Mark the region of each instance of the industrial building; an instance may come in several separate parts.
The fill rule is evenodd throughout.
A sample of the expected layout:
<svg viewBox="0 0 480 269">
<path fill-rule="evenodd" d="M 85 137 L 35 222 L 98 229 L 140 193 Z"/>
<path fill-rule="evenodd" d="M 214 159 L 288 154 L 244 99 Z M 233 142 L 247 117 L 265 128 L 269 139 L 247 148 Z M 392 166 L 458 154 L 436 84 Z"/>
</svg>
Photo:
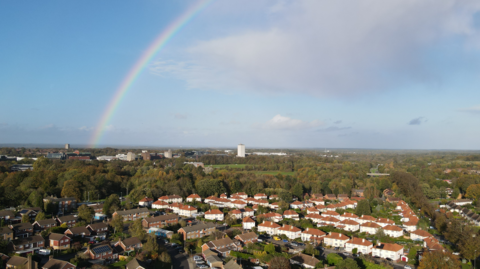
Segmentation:
<svg viewBox="0 0 480 269">
<path fill-rule="evenodd" d="M 239 144 L 238 147 L 237 153 L 237 157 L 245 157 L 245 145 L 243 144 Z"/>
</svg>

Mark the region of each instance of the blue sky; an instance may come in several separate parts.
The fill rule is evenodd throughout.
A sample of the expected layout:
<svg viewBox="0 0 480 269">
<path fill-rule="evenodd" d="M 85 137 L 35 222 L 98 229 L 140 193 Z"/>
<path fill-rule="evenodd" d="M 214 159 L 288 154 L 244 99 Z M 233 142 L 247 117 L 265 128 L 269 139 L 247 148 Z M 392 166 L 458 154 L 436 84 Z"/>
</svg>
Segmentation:
<svg viewBox="0 0 480 269">
<path fill-rule="evenodd" d="M 126 95 L 108 126 L 100 145 L 132 145 L 233 147 L 240 142 L 252 147 L 292 148 L 296 147 L 434 149 L 480 149 L 480 3 L 476 1 L 303 1 L 213 1 L 213 2 L 172 38 L 148 65 Z M 0 72 L 0 143 L 59 143 L 86 144 L 120 83 L 141 54 L 160 33 L 196 1 L 6 1 L 0 2 Z"/>
</svg>

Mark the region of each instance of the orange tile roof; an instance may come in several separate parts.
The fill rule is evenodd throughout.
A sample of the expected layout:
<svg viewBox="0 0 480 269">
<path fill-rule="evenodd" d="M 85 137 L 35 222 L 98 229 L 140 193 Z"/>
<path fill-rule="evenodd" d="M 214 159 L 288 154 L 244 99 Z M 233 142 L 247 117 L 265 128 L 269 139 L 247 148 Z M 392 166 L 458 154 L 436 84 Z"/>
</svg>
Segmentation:
<svg viewBox="0 0 480 269">
<path fill-rule="evenodd" d="M 288 225 L 284 225 L 284 226 L 278 229 L 279 230 L 285 231 L 296 232 L 301 232 L 301 229 L 298 228 L 294 226 Z"/>
<path fill-rule="evenodd" d="M 275 228 L 279 228 L 281 227 L 280 225 L 270 221 L 265 221 L 257 226 L 262 227 Z"/>
<path fill-rule="evenodd" d="M 331 232 L 326 236 L 324 237 L 327 238 L 343 240 L 349 240 L 349 237 L 348 237 L 343 234 L 332 232 Z"/>
<path fill-rule="evenodd" d="M 385 243 L 382 243 L 375 245 L 374 248 L 381 249 L 389 251 L 393 251 L 396 252 L 404 248 L 403 247 L 403 246 L 397 244 Z"/>
<path fill-rule="evenodd" d="M 384 227 L 383 226 L 383 230 L 399 231 L 403 231 L 402 228 L 399 227 L 395 225 L 388 225 Z"/>
<path fill-rule="evenodd" d="M 373 243 L 365 239 L 361 238 L 353 237 L 352 239 L 346 242 L 346 243 L 358 245 L 367 246 L 372 246 L 373 244 Z"/>
</svg>

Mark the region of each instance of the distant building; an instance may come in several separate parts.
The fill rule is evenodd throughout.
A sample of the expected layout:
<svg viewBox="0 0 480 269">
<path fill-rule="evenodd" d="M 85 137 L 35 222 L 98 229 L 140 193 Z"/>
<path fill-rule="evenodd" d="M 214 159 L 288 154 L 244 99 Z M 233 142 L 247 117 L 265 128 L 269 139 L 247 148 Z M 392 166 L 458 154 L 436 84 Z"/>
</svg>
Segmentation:
<svg viewBox="0 0 480 269">
<path fill-rule="evenodd" d="M 164 157 L 167 158 L 173 158 L 173 154 L 171 149 L 170 149 L 164 153 Z"/>
<path fill-rule="evenodd" d="M 237 157 L 245 157 L 245 145 L 243 144 L 239 144 L 238 146 L 237 153 Z"/>
<path fill-rule="evenodd" d="M 127 155 L 127 161 L 135 161 L 136 159 L 136 155 L 132 152 L 128 152 Z"/>
<path fill-rule="evenodd" d="M 48 153 L 45 157 L 49 159 L 55 159 L 64 160 L 66 157 L 67 156 L 63 153 Z"/>
<path fill-rule="evenodd" d="M 190 164 L 196 167 L 196 168 L 200 167 L 204 168 L 204 163 L 202 162 L 184 162 L 184 164 Z"/>
<path fill-rule="evenodd" d="M 65 149 L 68 149 L 66 150 L 70 149 L 70 144 L 65 144 Z"/>
</svg>

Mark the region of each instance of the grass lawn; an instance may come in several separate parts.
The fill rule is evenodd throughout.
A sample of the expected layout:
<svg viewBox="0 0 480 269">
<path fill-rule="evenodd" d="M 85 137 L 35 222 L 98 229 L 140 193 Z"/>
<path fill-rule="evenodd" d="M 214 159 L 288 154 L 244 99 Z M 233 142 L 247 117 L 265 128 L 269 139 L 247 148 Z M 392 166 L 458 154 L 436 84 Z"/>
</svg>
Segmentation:
<svg viewBox="0 0 480 269">
<path fill-rule="evenodd" d="M 125 268 L 127 263 L 129 262 L 126 261 L 118 261 L 114 263 L 109 265 L 110 268 Z"/>
<path fill-rule="evenodd" d="M 214 168 L 224 168 L 228 166 L 231 168 L 243 168 L 241 169 L 245 168 L 246 164 L 221 164 L 217 165 L 205 165 L 206 167 L 211 166 Z"/>
</svg>

